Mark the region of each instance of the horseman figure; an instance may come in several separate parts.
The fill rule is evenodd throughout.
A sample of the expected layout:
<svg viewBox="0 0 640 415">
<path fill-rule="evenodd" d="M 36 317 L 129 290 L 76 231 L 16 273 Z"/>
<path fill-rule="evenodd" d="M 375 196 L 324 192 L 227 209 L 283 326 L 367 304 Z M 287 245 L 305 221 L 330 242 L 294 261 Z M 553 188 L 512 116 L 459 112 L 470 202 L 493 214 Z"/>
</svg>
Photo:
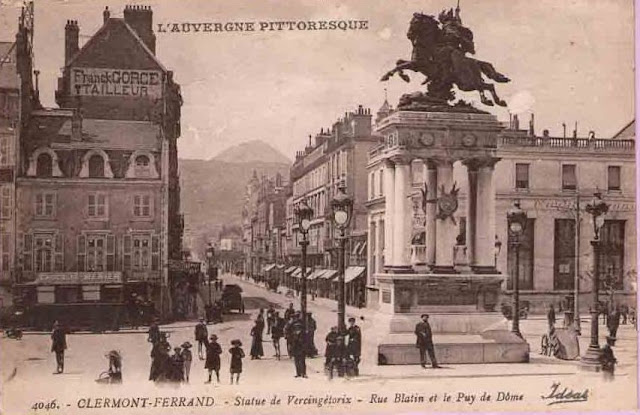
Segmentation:
<svg viewBox="0 0 640 415">
<path fill-rule="evenodd" d="M 409 76 L 404 73 L 405 69 L 421 73 L 427 77 L 422 84 L 426 84 L 428 90 L 423 100 L 434 102 L 448 102 L 455 98 L 453 90 L 454 85 L 463 91 L 479 91 L 482 104 L 506 106 L 505 102 L 497 96 L 494 85 L 484 81 L 483 75 L 497 82 L 509 82 L 508 78 L 495 70 L 490 63 L 465 56 L 475 54 L 475 47 L 472 31 L 463 25 L 460 16 L 460 8 L 440 12 L 437 20 L 432 16 L 414 12 L 407 35 L 413 46 L 411 61 L 397 60 L 397 66 L 382 77 L 382 81 L 386 81 L 396 73 L 406 82 L 410 81 Z M 493 99 L 486 98 L 485 91 L 489 91 Z"/>
</svg>

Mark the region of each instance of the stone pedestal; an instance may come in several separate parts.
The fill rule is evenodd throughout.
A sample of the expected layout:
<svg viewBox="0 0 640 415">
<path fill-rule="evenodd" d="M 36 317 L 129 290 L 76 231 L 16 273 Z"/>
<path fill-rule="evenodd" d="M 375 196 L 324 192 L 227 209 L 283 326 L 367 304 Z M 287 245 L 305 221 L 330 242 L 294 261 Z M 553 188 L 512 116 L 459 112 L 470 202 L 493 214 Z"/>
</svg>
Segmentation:
<svg viewBox="0 0 640 415">
<path fill-rule="evenodd" d="M 413 332 L 423 313 L 428 313 L 439 362 L 451 363 L 526 362 L 529 357 L 529 344 L 505 330 L 493 330 L 499 325 L 504 326 L 505 319 L 497 310 L 504 276 L 496 272 L 494 265 L 495 215 L 495 190 L 493 182 L 493 168 L 498 159 L 496 153 L 498 132 L 503 128 L 494 115 L 477 111 L 457 112 L 404 111 L 400 109 L 379 122 L 377 130 L 385 139 L 386 148 L 381 153 L 386 163 L 385 180 L 385 272 L 375 275 L 379 292 L 379 314 L 376 318 L 383 330 L 379 342 L 379 360 L 381 364 L 397 364 L 420 363 Z M 414 158 L 422 160 L 426 166 L 424 178 L 427 190 L 424 260 L 425 265 L 413 267 L 409 248 L 411 231 L 406 228 L 411 219 L 407 210 L 411 184 L 411 162 Z M 458 207 L 457 192 L 461 185 L 453 182 L 453 165 L 461 161 L 468 169 L 467 239 L 464 243 L 469 266 L 457 264 L 454 250 L 458 228 L 454 216 Z"/>
</svg>

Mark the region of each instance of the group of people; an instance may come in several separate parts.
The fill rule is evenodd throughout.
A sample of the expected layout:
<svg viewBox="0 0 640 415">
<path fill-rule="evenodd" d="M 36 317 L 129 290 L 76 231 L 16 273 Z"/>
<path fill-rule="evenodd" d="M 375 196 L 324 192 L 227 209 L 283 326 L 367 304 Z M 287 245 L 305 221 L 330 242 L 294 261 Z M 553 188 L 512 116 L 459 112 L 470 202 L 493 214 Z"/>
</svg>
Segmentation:
<svg viewBox="0 0 640 415">
<path fill-rule="evenodd" d="M 338 326 L 333 326 L 325 338 L 326 345 L 325 352 L 325 368 L 330 379 L 334 377 L 334 370 L 340 376 L 359 376 L 359 365 L 361 357 L 362 341 L 362 335 L 360 327 L 355 324 L 356 319 L 352 317 L 348 319 L 349 325 L 345 332 L 340 333 Z"/>
<path fill-rule="evenodd" d="M 220 374 L 222 347 L 218 342 L 218 338 L 216 334 L 211 334 L 209 337 L 207 326 L 203 318 L 199 322 L 195 328 L 195 338 L 198 345 L 198 356 L 200 360 L 205 360 L 205 368 L 208 372 L 208 380 L 204 383 L 212 383 L 213 372 L 215 373 L 216 381 L 220 384 Z M 235 374 L 236 385 L 239 383 L 240 374 L 242 373 L 242 360 L 245 356 L 240 339 L 235 339 L 231 341 L 232 347 L 228 350 L 231 355 L 230 366 L 230 383 L 233 384 Z"/>
<path fill-rule="evenodd" d="M 173 348 L 173 354 L 170 354 L 171 346 L 168 340 L 168 333 L 160 331 L 157 321 L 154 321 L 149 329 L 148 336 L 148 342 L 152 343 L 151 358 L 151 364 L 149 380 L 156 382 L 189 382 L 191 364 L 193 359 L 191 349 L 192 345 L 188 341 L 181 344 L 181 346 Z"/>
</svg>

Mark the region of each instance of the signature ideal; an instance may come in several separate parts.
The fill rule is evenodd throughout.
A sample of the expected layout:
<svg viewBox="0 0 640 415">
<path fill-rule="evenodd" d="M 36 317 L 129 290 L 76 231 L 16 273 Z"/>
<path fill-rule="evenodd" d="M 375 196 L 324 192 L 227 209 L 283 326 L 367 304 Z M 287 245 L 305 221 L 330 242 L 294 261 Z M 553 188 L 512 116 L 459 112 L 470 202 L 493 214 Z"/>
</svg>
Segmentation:
<svg viewBox="0 0 640 415">
<path fill-rule="evenodd" d="M 549 400 L 548 405 L 551 405 L 563 403 L 586 402 L 588 400 L 588 396 L 589 390 L 587 389 L 575 391 L 572 389 L 562 386 L 560 382 L 555 382 L 551 385 L 551 389 L 548 395 L 540 397 L 544 400 Z"/>
</svg>

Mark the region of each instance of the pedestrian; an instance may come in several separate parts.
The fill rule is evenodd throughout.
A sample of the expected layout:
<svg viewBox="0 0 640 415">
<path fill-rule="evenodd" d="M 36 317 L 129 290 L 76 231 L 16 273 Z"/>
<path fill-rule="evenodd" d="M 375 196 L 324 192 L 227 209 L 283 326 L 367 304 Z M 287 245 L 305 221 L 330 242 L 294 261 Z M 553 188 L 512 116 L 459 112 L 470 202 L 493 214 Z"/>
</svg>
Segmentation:
<svg viewBox="0 0 640 415">
<path fill-rule="evenodd" d="M 326 342 L 325 351 L 325 368 L 328 369 L 330 368 L 330 365 L 334 356 L 335 348 L 337 342 L 338 330 L 338 326 L 332 326 L 330 331 L 325 338 L 325 344 Z"/>
<path fill-rule="evenodd" d="M 273 326 L 271 332 L 275 353 L 276 360 L 280 360 L 281 356 L 280 347 L 280 340 L 284 334 L 284 320 L 280 317 L 278 312 L 274 310 L 274 319 Z"/>
<path fill-rule="evenodd" d="M 315 333 L 317 329 L 317 324 L 311 313 L 307 313 L 306 330 L 307 328 L 307 355 L 312 358 L 318 356 L 318 351 L 315 345 Z"/>
<path fill-rule="evenodd" d="M 284 319 L 288 322 L 290 318 L 294 316 L 295 312 L 295 310 L 293 304 L 294 303 L 290 303 L 288 308 L 285 311 L 284 315 Z"/>
<path fill-rule="evenodd" d="M 176 382 L 180 382 L 184 381 L 184 362 L 182 356 L 181 347 L 174 347 L 174 354 L 171 356 L 168 376 L 167 376 L 169 380 Z"/>
<path fill-rule="evenodd" d="M 192 362 L 192 353 L 190 349 L 192 347 L 191 343 L 187 341 L 181 345 L 182 349 L 182 354 L 181 356 L 183 361 L 184 375 L 184 380 L 188 383 L 190 379 L 190 370 Z"/>
<path fill-rule="evenodd" d="M 547 317 L 549 328 L 554 327 L 556 322 L 556 318 L 555 309 L 553 304 L 550 304 L 547 315 Z"/>
<path fill-rule="evenodd" d="M 242 372 L 242 360 L 245 356 L 243 349 L 241 348 L 242 344 L 240 340 L 236 339 L 231 341 L 233 347 L 228 350 L 231 355 L 230 369 L 231 379 L 231 384 L 233 384 L 234 374 L 236 374 L 236 384 L 240 383 L 239 382 L 240 375 Z"/>
<path fill-rule="evenodd" d="M 287 353 L 289 358 L 292 358 L 292 354 L 291 347 L 293 335 L 293 316 L 288 317 L 290 318 L 285 318 L 285 322 L 284 329 L 283 329 L 286 342 Z"/>
<path fill-rule="evenodd" d="M 60 325 L 58 321 L 55 321 L 53 325 L 53 330 L 51 335 L 52 343 L 51 347 L 51 351 L 55 353 L 57 366 L 56 373 L 62 373 L 64 370 L 64 354 L 67 347 L 66 336 L 66 332 L 64 328 Z"/>
<path fill-rule="evenodd" d="M 212 377 L 212 372 L 215 372 L 218 383 L 220 383 L 220 378 L 219 374 L 221 363 L 220 356 L 222 352 L 221 347 L 217 341 L 218 337 L 214 334 L 210 335 L 210 340 L 206 344 L 206 356 L 205 367 L 208 371 L 208 381 L 204 383 L 211 383 Z"/>
<path fill-rule="evenodd" d="M 615 365 L 617 362 L 612 347 L 615 341 L 615 338 L 607 335 L 606 340 L 606 345 L 602 349 L 600 357 L 600 361 L 605 380 L 612 380 L 614 376 L 615 369 Z"/>
<path fill-rule="evenodd" d="M 332 379 L 334 370 L 335 369 L 339 377 L 344 377 L 345 362 L 347 358 L 347 349 L 345 343 L 345 339 L 343 335 L 338 332 L 335 338 L 335 344 L 333 348 L 331 359 L 329 365 L 329 379 Z"/>
<path fill-rule="evenodd" d="M 206 345 L 208 334 L 208 330 L 204 318 L 200 318 L 198 323 L 195 327 L 195 339 L 198 345 L 198 355 L 200 360 L 204 360 L 206 351 Z"/>
<path fill-rule="evenodd" d="M 621 314 L 618 307 L 617 307 L 608 315 L 607 322 L 607 327 L 609 331 L 611 338 L 612 336 L 615 340 L 620 323 L 620 314 Z"/>
<path fill-rule="evenodd" d="M 168 353 L 170 349 L 170 345 L 167 340 L 165 332 L 159 332 L 159 340 L 154 343 L 150 355 L 152 360 L 150 371 L 149 380 L 154 381 L 159 381 L 164 380 L 167 376 L 167 369 L 169 366 L 168 361 L 169 363 L 170 358 Z"/>
<path fill-rule="evenodd" d="M 138 319 L 139 315 L 139 301 L 135 292 L 132 292 L 128 302 L 128 313 L 131 326 L 134 329 L 138 329 L 139 325 Z"/>
<path fill-rule="evenodd" d="M 349 357 L 353 362 L 354 375 L 357 376 L 359 375 L 359 366 L 361 355 L 362 339 L 362 335 L 361 330 L 359 326 L 355 324 L 355 318 L 351 317 L 348 320 L 349 326 L 347 330 L 348 341 L 347 346 L 347 352 Z"/>
<path fill-rule="evenodd" d="M 263 343 L 262 336 L 264 328 L 264 324 L 259 320 L 260 317 L 257 318 L 255 324 L 252 328 L 250 334 L 252 338 L 252 342 L 250 354 L 251 356 L 251 360 L 261 359 L 264 354 L 263 347 Z"/>
<path fill-rule="evenodd" d="M 267 314 L 267 334 L 270 334 L 271 332 L 272 327 L 274 323 L 274 318 L 275 310 L 272 304 L 271 304 L 268 309 Z"/>
<path fill-rule="evenodd" d="M 306 369 L 306 339 L 303 332 L 302 327 L 294 324 L 293 327 L 291 350 L 294 358 L 294 362 L 296 371 L 295 377 L 300 377 L 307 378 Z"/>
<path fill-rule="evenodd" d="M 147 341 L 153 343 L 151 344 L 156 344 L 160 339 L 160 330 L 158 324 L 159 320 L 155 317 L 154 320 L 150 326 L 148 330 L 148 336 Z"/>
<path fill-rule="evenodd" d="M 625 304 L 621 306 L 621 310 L 622 322 L 621 324 L 626 325 L 628 320 L 629 309 L 628 305 Z"/>
<path fill-rule="evenodd" d="M 426 368 L 426 353 L 428 353 L 433 368 L 439 368 L 435 355 L 431 327 L 428 321 L 429 315 L 427 314 L 422 314 L 421 317 L 422 321 L 417 324 L 415 328 L 416 340 L 416 347 L 418 347 L 420 352 L 421 367 Z"/>
</svg>

